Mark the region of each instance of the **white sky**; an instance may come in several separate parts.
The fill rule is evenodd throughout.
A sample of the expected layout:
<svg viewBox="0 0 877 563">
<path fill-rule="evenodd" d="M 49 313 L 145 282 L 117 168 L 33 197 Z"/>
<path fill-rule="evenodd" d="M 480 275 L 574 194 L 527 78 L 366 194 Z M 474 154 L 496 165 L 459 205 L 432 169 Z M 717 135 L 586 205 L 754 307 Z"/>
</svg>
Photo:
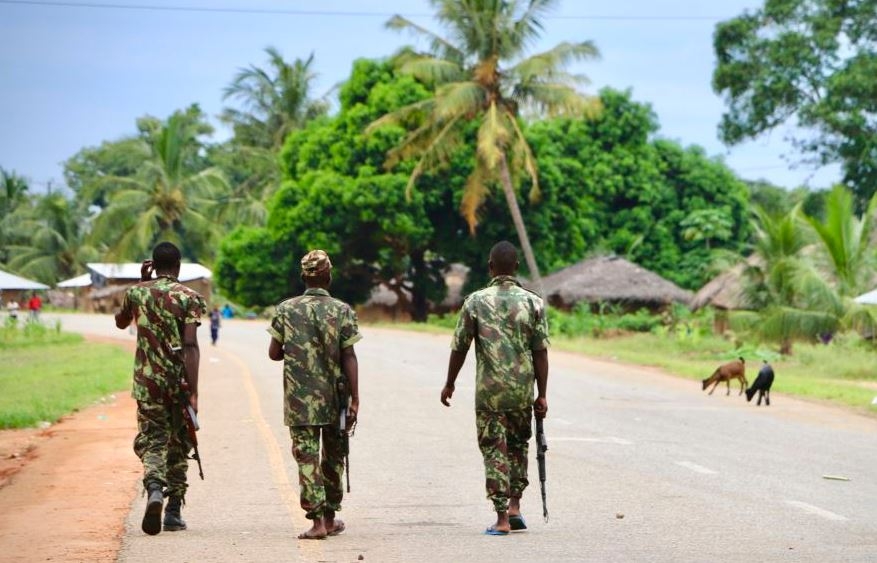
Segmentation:
<svg viewBox="0 0 877 563">
<path fill-rule="evenodd" d="M 265 47 L 274 45 L 288 61 L 315 53 L 315 69 L 320 75 L 316 92 L 321 94 L 349 76 L 352 61 L 361 57 L 385 57 L 412 40 L 409 36 L 384 29 L 383 24 L 392 13 L 401 13 L 434 31 L 441 31 L 430 18 L 431 8 L 425 0 L 105 0 L 48 1 L 48 5 L 29 4 L 45 0 L 0 0 L 0 166 L 29 178 L 35 191 L 63 184 L 62 163 L 80 149 L 136 132 L 135 119 L 145 114 L 162 117 L 197 102 L 218 127 L 217 140 L 225 136 L 215 117 L 223 109 L 222 91 L 240 67 L 266 64 Z M 661 125 L 660 136 L 704 147 L 709 155 L 722 157 L 742 178 L 763 178 L 788 189 L 802 184 L 824 188 L 839 179 L 838 168 L 791 167 L 799 158 L 784 140 L 789 130 L 778 130 L 762 139 L 729 150 L 717 140 L 717 128 L 724 105 L 710 85 L 714 62 L 711 37 L 716 23 L 761 5 L 761 0 L 725 0 L 716 3 L 697 0 L 617 0 L 612 3 L 564 0 L 546 21 L 543 39 L 533 52 L 566 40 L 594 40 L 603 58 L 571 69 L 590 76 L 592 93 L 604 86 L 632 90 L 635 101 L 652 104 Z M 300 11 L 308 14 L 246 13 L 233 10 Z M 180 10 L 186 7 L 232 9 L 224 12 Z M 107 6 L 141 6 L 137 9 L 118 9 Z"/>
</svg>

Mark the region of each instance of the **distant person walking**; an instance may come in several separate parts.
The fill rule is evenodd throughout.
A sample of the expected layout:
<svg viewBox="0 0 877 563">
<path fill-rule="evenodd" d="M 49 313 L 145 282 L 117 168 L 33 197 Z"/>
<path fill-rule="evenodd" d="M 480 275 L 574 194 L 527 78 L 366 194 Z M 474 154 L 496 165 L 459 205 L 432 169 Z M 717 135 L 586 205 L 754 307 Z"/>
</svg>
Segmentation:
<svg viewBox="0 0 877 563">
<path fill-rule="evenodd" d="M 9 316 L 13 321 L 17 321 L 19 309 L 20 309 L 19 304 L 15 299 L 11 299 L 6 303 L 7 312 Z"/>
<path fill-rule="evenodd" d="M 301 259 L 302 278 L 306 287 L 304 294 L 287 300 L 278 305 L 268 331 L 271 337 L 268 353 L 271 360 L 284 361 L 284 418 L 292 439 L 292 452 L 299 469 L 300 504 L 309 520 L 313 521 L 312 527 L 298 535 L 299 539 L 321 539 L 339 534 L 345 530 L 345 523 L 335 516 L 341 509 L 343 495 L 342 480 L 344 464 L 342 435 L 340 429 L 340 410 L 346 406 L 347 432 L 355 425 L 359 406 L 358 383 L 358 361 L 353 347 L 362 337 L 359 332 L 355 313 L 349 305 L 330 296 L 328 289 L 331 283 L 331 260 L 323 250 L 312 250 Z M 339 383 L 346 388 L 344 393 L 339 392 Z M 349 397 L 345 405 L 343 395 Z"/>
<path fill-rule="evenodd" d="M 492 279 L 487 287 L 471 294 L 464 301 L 452 340 L 446 383 L 441 393 L 441 402 L 447 407 L 455 389 L 455 382 L 473 339 L 476 344 L 476 361 L 475 404 L 478 441 L 485 465 L 487 496 L 497 514 L 496 522 L 484 530 L 487 535 L 506 535 L 513 530 L 524 530 L 528 527 L 521 513 L 520 501 L 527 484 L 528 442 L 532 434 L 531 426 L 532 414 L 541 419 L 547 415 L 548 331 L 543 302 L 539 296 L 523 288 L 515 277 L 519 265 L 516 248 L 508 241 L 495 244 L 489 254 L 488 269 Z M 534 401 L 534 381 L 539 393 Z"/>
<path fill-rule="evenodd" d="M 217 306 L 214 306 L 210 313 L 209 312 L 210 324 L 211 342 L 214 347 L 216 344 L 218 339 L 219 331 L 221 324 L 221 314 Z"/>
<path fill-rule="evenodd" d="M 134 441 L 134 450 L 144 466 L 143 485 L 147 492 L 147 504 L 141 527 L 146 534 L 155 535 L 162 530 L 171 531 L 185 530 L 187 525 L 180 515 L 187 487 L 188 454 L 192 447 L 183 417 L 186 387 L 188 391 L 188 403 L 196 412 L 198 407 L 198 380 L 200 353 L 197 338 L 197 329 L 207 308 L 203 296 L 178 282 L 181 258 L 180 250 L 170 242 L 161 242 L 153 249 L 152 260 L 143 261 L 141 268 L 141 282 L 126 290 L 122 306 L 115 316 L 116 327 L 123 330 L 135 321 L 137 330 L 137 347 L 135 355 L 132 396 L 137 402 L 138 433 Z M 162 506 L 165 495 L 169 499 L 162 519 Z"/>
<path fill-rule="evenodd" d="M 39 318 L 42 306 L 42 300 L 37 293 L 33 293 L 27 304 L 30 315 L 30 320 L 35 322 L 39 321 Z"/>
</svg>

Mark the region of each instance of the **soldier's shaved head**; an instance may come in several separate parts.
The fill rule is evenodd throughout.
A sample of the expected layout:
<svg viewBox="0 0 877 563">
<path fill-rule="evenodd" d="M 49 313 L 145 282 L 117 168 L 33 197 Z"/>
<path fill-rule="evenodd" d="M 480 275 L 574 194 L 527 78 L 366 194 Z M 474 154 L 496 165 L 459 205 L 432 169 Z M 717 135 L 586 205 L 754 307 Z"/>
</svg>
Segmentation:
<svg viewBox="0 0 877 563">
<path fill-rule="evenodd" d="M 166 241 L 160 243 L 154 247 L 152 255 L 153 266 L 157 272 L 160 271 L 164 272 L 171 271 L 179 268 L 181 260 L 181 252 L 175 245 Z"/>
<path fill-rule="evenodd" d="M 518 264 L 517 249 L 513 244 L 507 241 L 500 241 L 493 246 L 490 252 L 489 259 L 489 265 L 492 271 L 493 275 L 512 275 L 516 273 L 519 263 Z"/>
</svg>

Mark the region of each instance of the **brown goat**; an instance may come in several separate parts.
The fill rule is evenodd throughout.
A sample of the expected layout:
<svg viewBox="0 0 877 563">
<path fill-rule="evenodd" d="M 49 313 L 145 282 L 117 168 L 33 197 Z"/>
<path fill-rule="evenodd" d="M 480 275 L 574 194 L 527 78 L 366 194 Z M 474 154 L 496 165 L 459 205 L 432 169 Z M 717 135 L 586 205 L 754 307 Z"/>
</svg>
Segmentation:
<svg viewBox="0 0 877 563">
<path fill-rule="evenodd" d="M 726 382 L 727 388 L 726 396 L 730 394 L 730 380 L 735 379 L 740 380 L 741 385 L 739 394 L 743 394 L 748 382 L 745 376 L 745 362 L 744 358 L 740 357 L 738 359 L 719 366 L 709 378 L 702 380 L 702 391 L 712 384 L 713 386 L 709 393 L 711 395 L 720 382 Z"/>
</svg>

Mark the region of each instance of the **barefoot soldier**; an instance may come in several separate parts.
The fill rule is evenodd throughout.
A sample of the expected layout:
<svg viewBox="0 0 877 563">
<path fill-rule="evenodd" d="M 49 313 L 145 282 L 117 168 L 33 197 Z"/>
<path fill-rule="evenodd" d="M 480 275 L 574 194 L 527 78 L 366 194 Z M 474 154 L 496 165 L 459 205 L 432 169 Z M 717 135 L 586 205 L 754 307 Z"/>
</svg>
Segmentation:
<svg viewBox="0 0 877 563">
<path fill-rule="evenodd" d="M 292 452 L 299 469 L 300 504 L 313 524 L 311 528 L 299 535 L 299 539 L 321 539 L 341 533 L 345 528 L 344 522 L 334 517 L 341 510 L 344 458 L 342 437 L 339 431 L 340 410 L 338 384 L 343 383 L 349 399 L 347 411 L 347 429 L 353 428 L 359 407 L 358 388 L 358 365 L 353 345 L 362 338 L 358 330 L 356 315 L 349 305 L 330 296 L 328 289 L 331 282 L 331 261 L 323 250 L 312 250 L 301 259 L 302 277 L 306 287 L 304 294 L 284 301 L 277 308 L 268 330 L 271 337 L 268 354 L 273 361 L 284 361 L 284 407 L 285 423 L 290 429 Z"/>
<path fill-rule="evenodd" d="M 547 349 L 548 343 L 547 324 L 542 299 L 522 287 L 514 276 L 518 268 L 517 251 L 511 243 L 502 240 L 491 249 L 488 266 L 492 279 L 487 287 L 471 294 L 463 304 L 453 338 L 446 383 L 441 393 L 441 402 L 447 407 L 453 394 L 455 381 L 464 362 L 472 340 L 476 342 L 476 380 L 475 403 L 478 440 L 485 467 L 487 496 L 492 502 L 497 515 L 496 523 L 487 528 L 485 533 L 491 535 L 506 535 L 512 530 L 523 530 L 527 527 L 520 510 L 520 499 L 527 484 L 528 442 L 532 434 L 531 421 L 533 410 L 538 418 L 544 418 L 547 412 L 546 392 L 548 369 Z M 538 388 L 538 397 L 534 400 L 534 380 Z"/>
<path fill-rule="evenodd" d="M 162 508 L 164 495 L 169 498 L 163 522 L 165 531 L 186 530 L 186 524 L 181 517 L 181 508 L 187 487 L 188 452 L 192 449 L 183 417 L 183 383 L 188 384 L 188 402 L 197 412 L 198 374 L 200 355 L 197 339 L 197 329 L 207 306 L 201 295 L 178 282 L 181 259 L 180 250 L 170 242 L 161 242 L 153 249 L 152 260 L 143 261 L 141 268 L 141 282 L 128 289 L 121 309 L 115 316 L 116 327 L 126 329 L 132 321 L 136 322 L 137 336 L 132 396 L 137 402 L 138 433 L 134 442 L 134 449 L 144 466 L 143 483 L 148 495 L 142 528 L 145 533 L 155 535 L 162 530 Z"/>
</svg>

